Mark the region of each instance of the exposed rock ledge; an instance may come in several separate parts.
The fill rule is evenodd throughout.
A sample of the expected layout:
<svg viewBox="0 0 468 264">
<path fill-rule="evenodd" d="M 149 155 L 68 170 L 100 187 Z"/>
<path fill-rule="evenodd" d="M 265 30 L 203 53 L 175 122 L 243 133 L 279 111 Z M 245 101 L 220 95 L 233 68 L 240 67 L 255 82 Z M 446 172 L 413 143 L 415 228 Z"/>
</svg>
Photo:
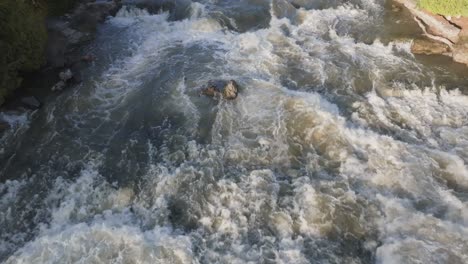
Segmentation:
<svg viewBox="0 0 468 264">
<path fill-rule="evenodd" d="M 419 9 L 417 5 L 417 0 L 393 0 L 404 6 L 411 12 L 427 38 L 423 40 L 417 40 L 413 42 L 412 52 L 418 54 L 441 54 L 451 56 L 454 61 L 468 65 L 468 17 L 448 17 L 441 15 L 431 13 L 427 11 Z"/>
</svg>

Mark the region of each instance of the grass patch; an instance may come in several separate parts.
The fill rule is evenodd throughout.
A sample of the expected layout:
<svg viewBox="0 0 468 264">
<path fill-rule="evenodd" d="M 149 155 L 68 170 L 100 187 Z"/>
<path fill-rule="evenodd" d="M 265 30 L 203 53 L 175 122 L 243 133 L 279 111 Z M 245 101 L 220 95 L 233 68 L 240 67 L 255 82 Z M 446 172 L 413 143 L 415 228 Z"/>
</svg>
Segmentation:
<svg viewBox="0 0 468 264">
<path fill-rule="evenodd" d="M 433 13 L 444 15 L 455 16 L 459 16 L 459 15 L 468 17 L 468 0 L 419 0 L 418 4 L 420 8 L 425 9 Z"/>
</svg>

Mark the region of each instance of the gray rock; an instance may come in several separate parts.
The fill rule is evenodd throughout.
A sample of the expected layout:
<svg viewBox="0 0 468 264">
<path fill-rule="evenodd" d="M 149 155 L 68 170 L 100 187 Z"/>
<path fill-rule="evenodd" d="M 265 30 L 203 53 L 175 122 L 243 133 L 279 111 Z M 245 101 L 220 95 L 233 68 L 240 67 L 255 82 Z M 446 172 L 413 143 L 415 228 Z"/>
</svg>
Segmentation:
<svg viewBox="0 0 468 264">
<path fill-rule="evenodd" d="M 66 86 L 66 85 L 65 81 L 62 80 L 58 82 L 50 89 L 53 91 L 59 91 L 63 90 Z"/>
<path fill-rule="evenodd" d="M 39 100 L 33 96 L 27 96 L 29 97 L 25 97 L 21 98 L 21 102 L 26 108 L 33 109 L 33 110 L 37 109 L 41 107 L 41 104 Z"/>
<path fill-rule="evenodd" d="M 73 74 L 71 70 L 69 69 L 67 69 L 59 73 L 60 80 L 66 82 L 69 80 L 73 77 Z"/>
</svg>

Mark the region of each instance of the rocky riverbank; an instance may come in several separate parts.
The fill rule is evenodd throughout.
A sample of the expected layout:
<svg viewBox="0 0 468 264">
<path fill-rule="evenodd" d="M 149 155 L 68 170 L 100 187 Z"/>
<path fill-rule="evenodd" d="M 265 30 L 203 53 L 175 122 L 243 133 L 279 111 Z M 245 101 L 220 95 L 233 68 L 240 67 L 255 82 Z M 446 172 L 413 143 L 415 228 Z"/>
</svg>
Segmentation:
<svg viewBox="0 0 468 264">
<path fill-rule="evenodd" d="M 72 67 L 81 59 L 74 56 L 76 50 L 84 43 L 92 39 L 98 23 L 102 22 L 108 16 L 116 13 L 119 5 L 119 1 L 95 1 L 85 0 L 79 1 L 73 0 L 63 1 L 47 0 L 27 1 L 7 0 L 0 3 L 0 47 L 2 51 L 0 55 L 0 106 L 11 93 L 23 83 L 24 76 L 44 68 L 61 70 L 65 67 Z M 73 10 L 69 14 L 62 15 L 69 10 Z"/>
<path fill-rule="evenodd" d="M 430 55 L 435 54 L 439 54 L 452 57 L 454 61 L 468 65 L 468 17 L 459 16 L 455 17 L 442 14 L 435 14 L 420 8 L 417 0 L 394 0 L 395 2 L 409 10 L 414 17 L 415 20 L 423 31 L 423 37 L 417 38 L 413 41 L 412 52 L 416 54 L 426 54 Z"/>
</svg>

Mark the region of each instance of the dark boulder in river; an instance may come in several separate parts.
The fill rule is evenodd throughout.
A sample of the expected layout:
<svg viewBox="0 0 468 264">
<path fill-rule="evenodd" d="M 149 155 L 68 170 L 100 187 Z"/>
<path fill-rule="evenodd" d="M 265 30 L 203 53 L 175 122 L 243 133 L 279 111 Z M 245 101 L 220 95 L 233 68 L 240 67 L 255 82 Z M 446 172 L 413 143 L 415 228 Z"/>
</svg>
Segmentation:
<svg viewBox="0 0 468 264">
<path fill-rule="evenodd" d="M 201 94 L 209 96 L 214 97 L 220 98 L 221 97 L 228 100 L 232 100 L 237 98 L 239 87 L 237 83 L 233 80 L 228 81 L 220 80 L 213 80 L 208 83 L 207 87 L 206 87 L 202 89 Z"/>
<path fill-rule="evenodd" d="M 21 103 L 27 108 L 34 110 L 39 108 L 41 107 L 41 103 L 36 97 L 32 96 L 28 96 L 21 99 Z"/>
</svg>

